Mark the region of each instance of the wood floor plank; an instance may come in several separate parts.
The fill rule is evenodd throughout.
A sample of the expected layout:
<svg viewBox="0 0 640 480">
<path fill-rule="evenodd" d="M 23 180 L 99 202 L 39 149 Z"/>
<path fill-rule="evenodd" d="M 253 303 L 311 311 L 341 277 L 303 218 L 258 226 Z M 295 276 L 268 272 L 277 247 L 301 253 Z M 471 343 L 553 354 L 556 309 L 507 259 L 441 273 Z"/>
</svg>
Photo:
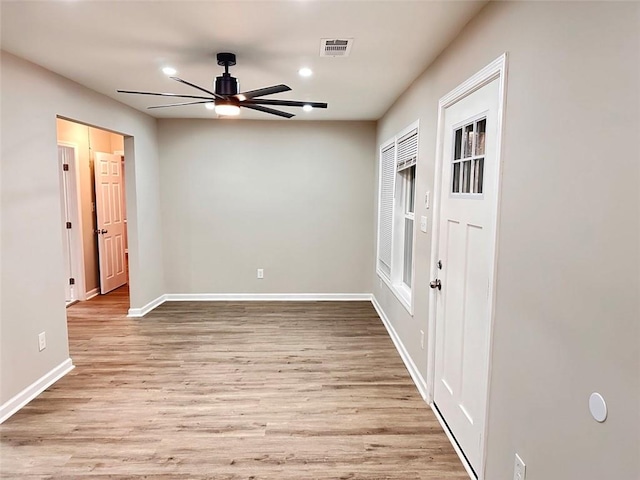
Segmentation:
<svg viewBox="0 0 640 480">
<path fill-rule="evenodd" d="M 369 302 L 167 302 L 142 319 L 127 318 L 128 292 L 126 288 L 67 308 L 70 352 L 77 368 L 0 426 L 0 477 L 5 478 L 91 478 L 224 479 L 317 480 L 321 479 L 464 480 L 469 478 L 433 414 L 417 392 L 382 323 Z"/>
</svg>

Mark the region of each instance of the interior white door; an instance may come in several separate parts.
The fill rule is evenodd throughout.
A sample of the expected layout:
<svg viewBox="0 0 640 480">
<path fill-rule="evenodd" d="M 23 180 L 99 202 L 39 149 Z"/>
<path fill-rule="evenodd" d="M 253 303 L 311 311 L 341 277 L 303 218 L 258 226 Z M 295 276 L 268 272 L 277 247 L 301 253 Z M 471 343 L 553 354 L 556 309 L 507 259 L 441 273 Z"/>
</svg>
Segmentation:
<svg viewBox="0 0 640 480">
<path fill-rule="evenodd" d="M 125 250 L 125 236 L 123 179 L 120 155 L 97 152 L 94 159 L 98 245 L 100 270 L 100 286 L 102 295 L 125 284 L 127 280 Z"/>
<path fill-rule="evenodd" d="M 441 186 L 438 255 L 439 261 L 437 273 L 440 284 L 432 283 L 436 293 L 436 313 L 434 402 L 473 469 L 478 473 L 481 462 L 487 392 L 491 299 L 491 288 L 494 266 L 494 240 L 497 193 L 497 134 L 499 95 L 499 80 L 497 79 L 445 109 Z"/>
</svg>

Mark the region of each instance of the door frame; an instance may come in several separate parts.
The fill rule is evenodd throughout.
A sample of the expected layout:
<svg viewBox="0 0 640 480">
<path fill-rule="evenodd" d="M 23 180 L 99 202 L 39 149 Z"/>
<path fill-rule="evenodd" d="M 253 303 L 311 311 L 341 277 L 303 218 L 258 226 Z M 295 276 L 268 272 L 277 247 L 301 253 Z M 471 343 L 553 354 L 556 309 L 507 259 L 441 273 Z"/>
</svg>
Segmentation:
<svg viewBox="0 0 640 480">
<path fill-rule="evenodd" d="M 81 189 L 79 171 L 79 161 L 78 144 L 61 141 L 57 141 L 57 146 L 72 148 L 74 152 L 74 158 L 73 162 L 69 164 L 68 179 L 68 188 L 67 192 L 61 191 L 61 196 L 66 194 L 69 205 L 70 220 L 73 226 L 70 235 L 71 245 L 70 257 L 73 277 L 75 280 L 75 289 L 73 289 L 75 300 L 83 301 L 87 299 L 86 290 L 84 256 L 83 229 L 81 207 Z"/>
<path fill-rule="evenodd" d="M 489 406 L 489 398 L 492 363 L 492 345 L 496 295 L 496 278 L 498 251 L 498 231 L 501 196 L 501 173 L 504 120 L 504 107 L 506 99 L 507 54 L 506 52 L 448 93 L 439 100 L 436 145 L 434 188 L 434 205 L 430 267 L 432 278 L 437 270 L 439 244 L 441 199 L 444 144 L 445 133 L 444 128 L 445 113 L 446 109 L 498 78 L 499 86 L 498 112 L 497 119 L 496 168 L 496 196 L 493 211 L 495 221 L 493 236 L 491 240 L 492 269 L 489 287 L 489 334 L 487 340 L 487 397 L 485 403 L 485 420 L 481 440 L 481 462 L 477 474 L 479 480 L 483 480 L 486 466 L 486 443 Z M 472 469 L 434 406 L 436 331 L 436 298 L 434 289 L 429 289 L 428 343 L 427 348 L 427 401 L 434 411 L 467 471 L 473 479 Z"/>
</svg>

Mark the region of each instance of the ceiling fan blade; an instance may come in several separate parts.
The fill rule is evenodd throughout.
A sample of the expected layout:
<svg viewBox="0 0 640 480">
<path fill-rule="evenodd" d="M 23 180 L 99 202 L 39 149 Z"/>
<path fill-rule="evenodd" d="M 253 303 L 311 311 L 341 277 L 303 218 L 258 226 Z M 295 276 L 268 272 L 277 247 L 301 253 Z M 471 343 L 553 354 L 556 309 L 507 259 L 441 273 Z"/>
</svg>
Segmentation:
<svg viewBox="0 0 640 480">
<path fill-rule="evenodd" d="M 192 87 L 215 97 L 215 98 L 224 99 L 225 97 L 199 86 L 184 80 L 178 77 L 169 77 L 174 80 Z"/>
<path fill-rule="evenodd" d="M 214 103 L 213 100 L 205 101 L 207 100 L 203 100 L 201 101 L 190 102 L 182 103 L 178 103 L 162 105 L 152 106 L 146 108 L 150 109 L 161 108 L 179 106 L 190 105 L 199 104 Z"/>
<path fill-rule="evenodd" d="M 255 100 L 250 100 L 242 101 L 240 105 L 268 105 L 279 106 L 302 107 L 308 104 L 314 108 L 327 108 L 329 104 L 322 102 L 308 102 L 298 101 L 278 100 L 260 99 Z"/>
<path fill-rule="evenodd" d="M 277 85 L 239 93 L 236 97 L 242 96 L 246 99 L 250 99 L 261 96 L 270 95 L 283 92 L 289 91 L 292 89 L 284 84 Z"/>
<path fill-rule="evenodd" d="M 277 110 L 257 105 L 249 105 L 242 103 L 240 105 L 243 107 L 258 111 L 275 115 L 280 116 L 286 118 L 291 118 L 296 115 L 290 113 Z"/>
<path fill-rule="evenodd" d="M 206 100 L 212 101 L 216 100 L 214 98 L 201 96 L 186 95 L 167 93 L 148 92 L 140 91 L 117 90 L 118 93 L 134 94 L 149 95 L 170 97 L 187 98 Z"/>
</svg>

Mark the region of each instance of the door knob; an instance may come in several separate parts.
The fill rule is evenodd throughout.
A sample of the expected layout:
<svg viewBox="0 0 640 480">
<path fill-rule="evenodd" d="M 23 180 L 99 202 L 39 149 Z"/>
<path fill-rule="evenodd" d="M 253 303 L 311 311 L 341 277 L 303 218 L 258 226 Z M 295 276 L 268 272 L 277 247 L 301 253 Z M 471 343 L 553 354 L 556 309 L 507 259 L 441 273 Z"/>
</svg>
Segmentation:
<svg viewBox="0 0 640 480">
<path fill-rule="evenodd" d="M 104 229 L 103 230 L 102 228 L 101 233 L 104 234 L 108 233 L 108 230 Z"/>
<path fill-rule="evenodd" d="M 438 279 L 435 280 L 430 282 L 430 288 L 435 289 L 441 290 L 441 281 Z"/>
</svg>

